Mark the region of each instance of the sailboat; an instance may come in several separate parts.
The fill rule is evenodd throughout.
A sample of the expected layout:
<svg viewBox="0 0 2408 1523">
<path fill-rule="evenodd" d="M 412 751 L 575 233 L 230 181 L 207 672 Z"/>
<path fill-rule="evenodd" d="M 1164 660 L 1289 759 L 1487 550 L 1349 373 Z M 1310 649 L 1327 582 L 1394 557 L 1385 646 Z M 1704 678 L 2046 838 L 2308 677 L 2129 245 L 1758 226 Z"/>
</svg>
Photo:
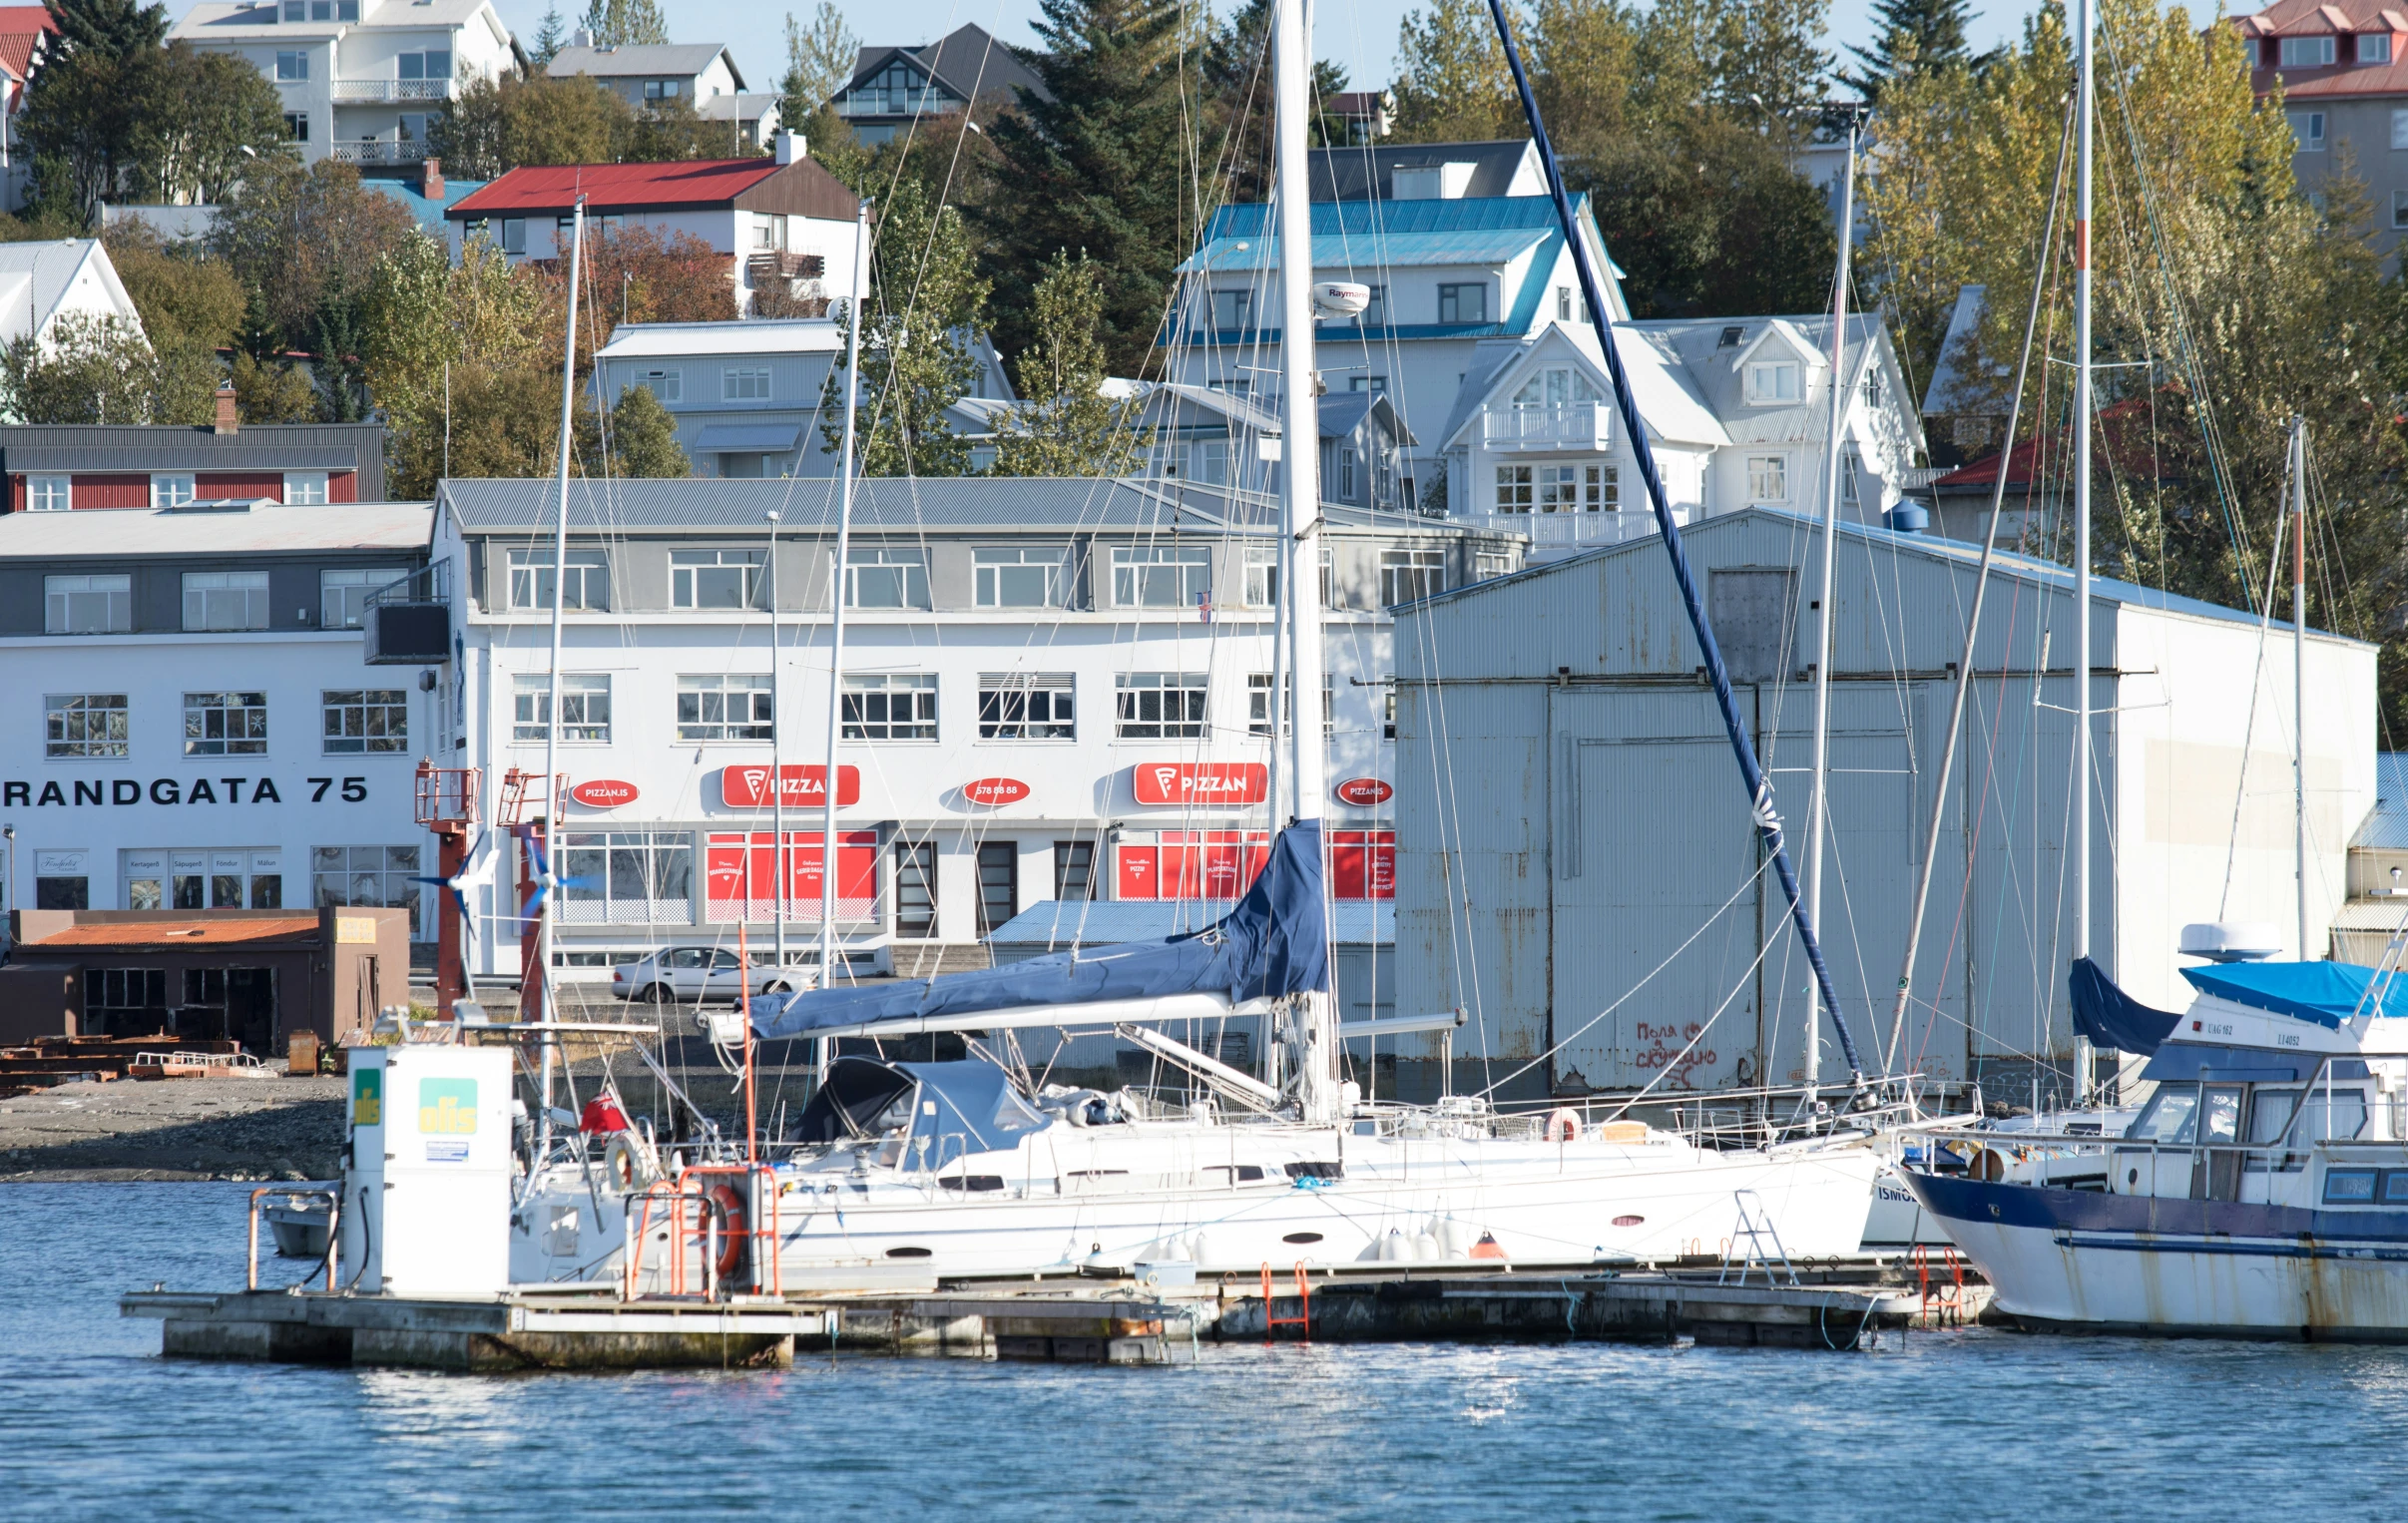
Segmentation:
<svg viewBox="0 0 2408 1523">
<path fill-rule="evenodd" d="M 752 1041 L 813 1044 L 819 1084 L 785 1138 L 673 1160 L 623 1133 L 599 1171 L 576 1149 L 533 1160 L 513 1221 L 512 1279 L 526 1282 L 612 1278 L 642 1289 L 695 1283 L 695 1268 L 746 1276 L 756 1288 L 886 1267 L 943 1274 L 1011 1274 L 1175 1263 L 1223 1271 L 1303 1264 L 1486 1259 L 1583 1267 L 1725 1253 L 1743 1233 L 1799 1258 L 1855 1251 L 1877 1162 L 1864 1129 L 1839 1122 L 1794 1141 L 1720 1151 L 1632 1119 L 1590 1125 L 1574 1114 L 1500 1116 L 1479 1099 L 1370 1105 L 1344 1080 L 1332 989 L 1320 801 L 1326 792 L 1320 727 L 1294 723 L 1285 764 L 1295 816 L 1273 837 L 1265 866 L 1231 914 L 1193 935 L 1055 954 L 985 971 L 753 999 L 747 1010 Z M 1303 0 L 1275 5 L 1277 224 L 1283 321 L 1281 404 L 1288 439 L 1315 438 L 1314 304 L 1349 299 L 1312 282 L 1306 165 L 1308 39 Z M 1043 1028 L 1117 1036 L 1186 1073 L 1194 1099 L 1176 1105 L 1134 1094 L 1036 1086 L 987 1049 L 996 1034 Z M 1733 752 L 1852 1070 L 1857 1066 L 1791 873 L 1767 781 L 1735 723 Z M 1166 1025 L 1267 1015 L 1277 1039 L 1267 1077 L 1237 1070 L 1168 1034 Z M 1318 564 L 1319 491 L 1313 451 L 1293 449 L 1281 465 L 1282 553 L 1290 569 Z M 1316 576 L 1279 576 L 1292 692 L 1320 688 L 1323 615 Z M 1721 668 L 1626 383 L 1617 387 L 1701 648 Z M 832 1053 L 838 1041 L 964 1033 L 971 1057 L 929 1064 Z M 1607 313 L 1528 88 L 1523 97 L 1593 311 Z M 689 1222 L 698 1210 L 721 1250 L 702 1249 Z"/>
</svg>

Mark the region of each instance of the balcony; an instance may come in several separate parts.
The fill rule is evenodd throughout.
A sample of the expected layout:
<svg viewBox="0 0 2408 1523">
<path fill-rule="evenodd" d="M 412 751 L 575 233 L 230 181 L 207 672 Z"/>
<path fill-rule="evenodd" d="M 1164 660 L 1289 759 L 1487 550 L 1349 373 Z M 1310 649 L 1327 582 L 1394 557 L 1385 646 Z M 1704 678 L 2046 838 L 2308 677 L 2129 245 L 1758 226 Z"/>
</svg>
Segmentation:
<svg viewBox="0 0 2408 1523">
<path fill-rule="evenodd" d="M 1490 514 L 1450 514 L 1450 520 L 1471 529 L 1523 535 L 1530 540 L 1532 554 L 1561 549 L 1586 549 L 1653 535 L 1656 531 L 1655 519 L 1649 511 L 1627 509 L 1618 511 Z"/>
<path fill-rule="evenodd" d="M 421 141 L 362 140 L 358 141 L 338 141 L 329 145 L 329 157 L 337 162 L 359 166 L 407 165 L 421 164 L 429 155 L 428 145 Z"/>
<path fill-rule="evenodd" d="M 780 252 L 759 252 L 746 255 L 745 266 L 748 282 L 756 286 L 777 279 L 821 279 L 825 273 L 824 257 L 820 254 Z"/>
<path fill-rule="evenodd" d="M 1488 407 L 1482 413 L 1482 444 L 1489 450 L 1603 451 L 1609 446 L 1609 409 L 1604 402 L 1585 402 L 1553 407 Z"/>
<path fill-rule="evenodd" d="M 371 104 L 444 103 L 455 98 L 455 82 L 448 79 L 426 80 L 372 79 L 337 79 L 331 82 L 331 100 L 338 105 Z"/>
<path fill-rule="evenodd" d="M 960 109 L 962 103 L 940 90 L 884 90 L 863 88 L 839 99 L 836 104 L 838 115 L 844 117 L 873 117 L 939 115 Z"/>
</svg>

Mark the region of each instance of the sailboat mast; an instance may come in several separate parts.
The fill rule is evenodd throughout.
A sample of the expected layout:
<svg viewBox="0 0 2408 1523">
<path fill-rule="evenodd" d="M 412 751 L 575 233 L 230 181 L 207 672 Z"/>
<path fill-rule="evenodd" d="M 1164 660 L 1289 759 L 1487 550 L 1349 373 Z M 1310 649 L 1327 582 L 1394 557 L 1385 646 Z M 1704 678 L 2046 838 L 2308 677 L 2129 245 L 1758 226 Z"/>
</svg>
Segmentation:
<svg viewBox="0 0 2408 1523">
<path fill-rule="evenodd" d="M 539 1020 L 549 1023 L 558 1021 L 554 965 L 554 931 L 559 905 L 558 805 L 561 662 L 564 630 L 565 566 L 575 386 L 575 354 L 582 266 L 582 243 L 586 198 L 581 193 L 574 203 L 557 472 L 558 509 L 555 534 L 547 689 L 542 862 L 546 876 L 556 881 L 542 884 L 538 928 L 538 987 L 541 991 Z M 543 1112 L 539 1161 L 548 1151 L 557 1044 L 548 1040 L 541 1045 L 540 1084 Z"/>
<path fill-rule="evenodd" d="M 1307 147 L 1309 38 L 1303 0 L 1276 0 L 1274 26 L 1275 193 L 1281 311 L 1281 410 L 1282 426 L 1280 522 L 1290 574 L 1285 592 L 1292 715 L 1289 774 L 1296 821 L 1319 821 L 1325 788 L 1323 739 L 1320 721 L 1323 657 L 1319 582 L 1318 413 L 1319 380 L 1314 361 L 1310 191 Z M 1331 1121 L 1337 1119 L 1337 1056 L 1327 994 L 1296 995 L 1298 1096 L 1304 1121 Z"/>
<path fill-rule="evenodd" d="M 2304 773 L 2304 645 L 2306 598 L 2305 559 L 2305 423 L 2300 416 L 2291 421 L 2290 463 L 2293 491 L 2293 550 L 2292 607 L 2294 631 L 2294 771 L 2296 907 L 2299 957 L 2303 962 L 2313 959 L 2309 941 L 2309 924 Z"/>
<path fill-rule="evenodd" d="M 845 421 L 841 446 L 837 538 L 829 585 L 831 620 L 824 756 L 821 926 L 818 988 L 833 988 L 836 950 L 836 891 L 838 875 L 838 743 L 841 725 L 841 670 L 844 629 L 845 581 L 853 508 L 863 291 L 868 254 L 869 203 L 863 202 L 857 210 L 856 236 L 847 312 L 849 324 Z M 832 1041 L 822 1038 L 815 1045 L 815 1070 L 823 1083 L 832 1054 Z"/>
<path fill-rule="evenodd" d="M 2092 690 L 2092 490 L 2093 418 L 2091 222 L 2093 204 L 2096 20 L 2093 0 L 2076 0 L 2074 9 L 2079 53 L 2077 96 L 2077 176 L 2075 224 L 2074 444 L 2076 700 L 2075 918 L 2073 955 L 2078 960 L 2092 956 L 2092 813 L 2093 781 Z M 2077 1035 L 2075 1089 L 2078 1103 L 2088 1103 L 2091 1085 L 2090 1043 Z"/>
<path fill-rule="evenodd" d="M 1826 463 L 1826 487 L 1820 549 L 1813 698 L 1812 781 L 1803 884 L 1807 919 L 1820 933 L 1820 911 L 1826 852 L 1830 665 L 1833 649 L 1835 542 L 1841 492 L 1842 430 L 1849 385 L 1844 372 L 1846 310 L 1852 240 L 1852 190 L 1858 125 L 1851 115 L 1844 172 L 1830 338 L 1830 397 Z M 1807 991 L 1812 1014 L 1806 1024 L 1807 1048 L 1805 1099 L 1809 1115 L 1818 1099 L 1821 1047 L 1818 987 L 1810 978 Z"/>
</svg>

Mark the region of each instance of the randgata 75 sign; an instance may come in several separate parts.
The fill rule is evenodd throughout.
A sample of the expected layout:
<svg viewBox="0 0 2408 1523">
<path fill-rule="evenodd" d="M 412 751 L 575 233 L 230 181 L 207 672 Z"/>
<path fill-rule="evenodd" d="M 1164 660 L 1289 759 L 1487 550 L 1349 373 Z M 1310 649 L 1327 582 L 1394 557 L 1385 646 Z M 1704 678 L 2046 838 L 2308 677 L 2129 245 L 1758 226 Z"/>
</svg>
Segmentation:
<svg viewBox="0 0 2408 1523">
<path fill-rule="evenodd" d="M 131 806 L 147 802 L 159 805 L 226 803 L 283 803 L 284 796 L 273 777 L 233 776 L 153 779 L 148 782 L 133 778 L 45 779 L 37 786 L 26 780 L 0 779 L 0 807 L 83 806 Z M 360 803 L 369 798 L 365 776 L 315 776 L 303 778 L 294 801 Z"/>
</svg>

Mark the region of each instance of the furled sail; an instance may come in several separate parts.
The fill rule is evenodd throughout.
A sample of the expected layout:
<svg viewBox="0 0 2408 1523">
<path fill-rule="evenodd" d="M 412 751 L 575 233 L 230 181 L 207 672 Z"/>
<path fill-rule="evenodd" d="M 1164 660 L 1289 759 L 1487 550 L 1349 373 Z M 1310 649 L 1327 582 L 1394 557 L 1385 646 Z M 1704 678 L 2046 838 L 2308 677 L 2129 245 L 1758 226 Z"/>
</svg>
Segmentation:
<svg viewBox="0 0 2408 1523">
<path fill-rule="evenodd" d="M 1272 842 L 1265 867 L 1231 913 L 1208 927 L 1166 939 L 1049 954 L 1003 967 L 864 987 L 850 987 L 755 997 L 750 1003 L 751 1023 L 762 1040 L 792 1038 L 883 1021 L 968 1015 L 993 1011 L 1217 992 L 1235 1003 L 1329 989 L 1319 822 L 1305 819 L 1285 827 Z"/>
</svg>

